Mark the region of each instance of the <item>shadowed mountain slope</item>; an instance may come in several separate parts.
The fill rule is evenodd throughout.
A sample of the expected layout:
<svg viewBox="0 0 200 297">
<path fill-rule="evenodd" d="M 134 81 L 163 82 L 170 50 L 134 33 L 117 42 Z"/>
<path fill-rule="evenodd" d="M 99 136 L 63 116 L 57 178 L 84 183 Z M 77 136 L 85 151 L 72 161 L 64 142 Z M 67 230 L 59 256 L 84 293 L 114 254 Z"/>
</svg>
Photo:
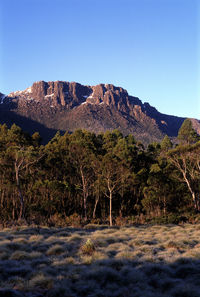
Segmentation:
<svg viewBox="0 0 200 297">
<path fill-rule="evenodd" d="M 95 86 L 84 86 L 75 82 L 66 82 L 62 81 L 48 82 L 40 81 L 35 83 L 24 91 L 16 91 L 6 96 L 0 93 L 0 122 L 10 125 L 14 122 L 28 132 L 31 133 L 39 131 L 44 140 L 48 141 L 57 130 L 68 131 L 73 131 L 79 128 L 86 129 L 98 133 L 108 130 L 119 129 L 124 135 L 132 133 L 136 139 L 143 141 L 145 143 L 161 140 L 165 134 L 171 137 L 176 137 L 179 129 L 185 118 L 167 115 L 161 113 L 147 103 L 142 103 L 139 98 L 130 96 L 125 89 L 109 84 L 102 84 Z"/>
</svg>

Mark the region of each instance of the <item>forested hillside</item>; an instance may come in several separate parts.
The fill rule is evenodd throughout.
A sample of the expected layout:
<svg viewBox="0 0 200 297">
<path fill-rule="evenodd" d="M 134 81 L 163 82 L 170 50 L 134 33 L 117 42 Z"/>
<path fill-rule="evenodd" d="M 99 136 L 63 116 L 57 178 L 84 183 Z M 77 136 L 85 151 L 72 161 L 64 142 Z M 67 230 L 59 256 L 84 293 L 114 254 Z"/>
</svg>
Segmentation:
<svg viewBox="0 0 200 297">
<path fill-rule="evenodd" d="M 132 135 L 124 136 L 117 130 L 98 135 L 84 130 L 76 130 L 73 134 L 65 133 L 62 137 L 58 132 L 49 143 L 44 146 L 40 144 L 41 140 L 39 133 L 35 133 L 31 136 L 24 133 L 18 126 L 14 125 L 9 129 L 4 125 L 0 126 L 0 219 L 2 224 L 24 220 L 29 223 L 56 225 L 94 223 L 107 223 L 111 224 L 126 222 L 142 222 L 158 218 L 164 222 L 169 222 L 170 218 L 176 221 L 183 220 L 196 216 L 200 209 L 199 199 L 200 179 L 200 142 L 199 137 L 192 127 L 190 120 L 185 120 L 179 131 L 179 144 L 174 147 L 168 136 L 165 136 L 161 143 L 152 143 L 146 149 L 142 143 L 136 141 Z"/>
</svg>

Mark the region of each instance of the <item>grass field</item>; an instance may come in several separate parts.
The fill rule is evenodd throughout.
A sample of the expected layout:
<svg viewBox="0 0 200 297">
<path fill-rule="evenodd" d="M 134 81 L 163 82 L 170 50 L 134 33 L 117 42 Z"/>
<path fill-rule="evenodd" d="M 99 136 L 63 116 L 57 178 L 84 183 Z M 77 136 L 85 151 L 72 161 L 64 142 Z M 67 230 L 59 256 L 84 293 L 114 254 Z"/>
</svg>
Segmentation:
<svg viewBox="0 0 200 297">
<path fill-rule="evenodd" d="M 18 297 L 25 296 L 33 297 L 46 296 L 50 297 L 95 296 L 107 297 L 111 296 L 128 297 L 132 296 L 157 297 L 165 296 L 176 297 L 200 297 L 200 225 L 192 225 L 187 224 L 179 226 L 174 225 L 162 226 L 112 227 L 95 227 L 89 226 L 83 229 L 68 228 L 22 227 L 0 230 L 0 296 L 14 296 Z"/>
</svg>

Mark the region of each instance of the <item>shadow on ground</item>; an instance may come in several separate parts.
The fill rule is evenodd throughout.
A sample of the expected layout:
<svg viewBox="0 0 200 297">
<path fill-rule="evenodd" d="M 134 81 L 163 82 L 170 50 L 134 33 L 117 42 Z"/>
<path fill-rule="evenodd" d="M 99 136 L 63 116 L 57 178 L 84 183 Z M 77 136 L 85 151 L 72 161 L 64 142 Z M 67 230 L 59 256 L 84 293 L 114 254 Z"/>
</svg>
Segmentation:
<svg viewBox="0 0 200 297">
<path fill-rule="evenodd" d="M 134 235 L 134 229 L 131 237 L 132 229 L 107 228 L 95 229 L 63 228 L 61 229 L 39 228 L 25 228 L 21 230 L 11 230 L 6 229 L 0 232 L 0 296 L 13 297 L 39 297 L 44 296 L 51 297 L 58 296 L 67 297 L 74 296 L 107 297 L 111 296 L 118 297 L 140 296 L 151 297 L 200 297 L 200 261 L 198 258 L 181 256 L 181 251 L 173 251 L 180 254 L 179 258 L 169 260 L 168 262 L 160 258 L 156 254 L 150 258 L 145 260 L 145 253 L 148 253 L 152 248 L 151 254 L 153 255 L 158 247 L 156 240 L 146 241 L 146 244 L 137 249 L 136 243 L 138 244 Z M 95 250 L 93 253 L 83 254 L 81 248 L 89 237 L 94 242 Z M 127 238 L 123 235 L 129 231 Z M 124 249 L 126 244 L 128 250 Z"/>
</svg>

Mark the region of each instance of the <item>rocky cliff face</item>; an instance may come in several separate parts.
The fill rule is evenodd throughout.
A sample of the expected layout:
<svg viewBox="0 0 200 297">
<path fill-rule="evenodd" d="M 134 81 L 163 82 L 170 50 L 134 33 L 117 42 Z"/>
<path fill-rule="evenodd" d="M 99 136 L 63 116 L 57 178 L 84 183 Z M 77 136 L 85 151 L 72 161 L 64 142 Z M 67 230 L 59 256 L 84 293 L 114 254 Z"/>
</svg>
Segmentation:
<svg viewBox="0 0 200 297">
<path fill-rule="evenodd" d="M 139 98 L 131 96 L 123 88 L 115 86 L 111 84 L 100 84 L 96 86 L 84 86 L 75 82 L 66 82 L 62 81 L 48 82 L 40 81 L 34 83 L 32 86 L 23 91 L 14 92 L 5 97 L 0 93 L 0 108 L 1 122 L 6 122 L 9 124 L 14 121 L 30 133 L 35 131 L 34 125 L 41 127 L 38 132 L 48 129 L 67 131 L 72 131 L 78 128 L 88 129 L 97 133 L 115 129 L 119 129 L 125 134 L 132 133 L 136 138 L 145 142 L 156 141 L 162 139 L 165 134 L 173 137 L 177 135 L 179 129 L 184 119 L 159 113 L 156 109 L 152 107 L 147 103 L 142 104 Z M 31 121 L 24 127 L 23 122 Z M 45 131 L 43 137 L 47 136 Z M 11 118 L 11 120 L 6 120 L 6 118 Z"/>
<path fill-rule="evenodd" d="M 14 92 L 8 95 L 8 97 L 13 98 L 25 99 L 30 100 L 34 100 L 39 102 L 43 104 L 47 103 L 56 107 L 62 106 L 66 108 L 66 109 L 70 109 L 83 103 L 95 104 L 99 104 L 104 103 L 111 106 L 114 106 L 119 109 L 122 108 L 127 107 L 128 98 L 129 98 L 127 91 L 121 88 L 114 86 L 110 84 L 105 85 L 101 84 L 96 86 L 84 86 L 78 83 L 72 82 L 72 83 L 60 81 L 53 82 L 49 82 L 39 81 L 40 82 L 35 82 L 32 86 L 23 91 Z"/>
</svg>

